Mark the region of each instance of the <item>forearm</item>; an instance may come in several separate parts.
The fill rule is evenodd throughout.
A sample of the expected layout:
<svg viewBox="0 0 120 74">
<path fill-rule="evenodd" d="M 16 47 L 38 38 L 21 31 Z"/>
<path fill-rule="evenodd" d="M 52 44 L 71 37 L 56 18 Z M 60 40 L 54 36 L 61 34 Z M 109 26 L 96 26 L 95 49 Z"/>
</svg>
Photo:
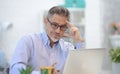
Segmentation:
<svg viewBox="0 0 120 74">
<path fill-rule="evenodd" d="M 9 74 L 20 74 L 19 70 L 23 68 L 25 69 L 26 67 L 26 65 L 22 63 L 17 63 L 12 65 L 11 64 Z"/>
</svg>

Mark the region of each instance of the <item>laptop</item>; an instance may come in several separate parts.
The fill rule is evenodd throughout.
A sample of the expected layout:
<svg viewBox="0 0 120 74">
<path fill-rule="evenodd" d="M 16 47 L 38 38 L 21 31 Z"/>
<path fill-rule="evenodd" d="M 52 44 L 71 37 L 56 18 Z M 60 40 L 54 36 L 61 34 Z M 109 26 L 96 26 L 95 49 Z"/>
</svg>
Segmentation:
<svg viewBox="0 0 120 74">
<path fill-rule="evenodd" d="M 100 74 L 100 73 L 102 69 L 103 61 L 105 52 L 105 48 L 94 48 L 92 49 L 86 49 L 74 50 L 70 50 L 70 51 L 66 60 L 65 67 L 64 66 L 63 74 Z"/>
</svg>

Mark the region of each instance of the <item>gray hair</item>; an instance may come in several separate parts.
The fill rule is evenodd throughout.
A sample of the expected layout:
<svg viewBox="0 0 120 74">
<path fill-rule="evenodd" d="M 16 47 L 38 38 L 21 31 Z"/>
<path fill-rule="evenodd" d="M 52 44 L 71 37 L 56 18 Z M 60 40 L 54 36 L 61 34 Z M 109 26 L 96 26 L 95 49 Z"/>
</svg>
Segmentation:
<svg viewBox="0 0 120 74">
<path fill-rule="evenodd" d="M 70 13 L 68 9 L 64 7 L 60 6 L 55 6 L 53 7 L 48 11 L 47 18 L 49 18 L 55 14 L 62 16 L 67 18 L 68 22 L 70 18 Z"/>
</svg>

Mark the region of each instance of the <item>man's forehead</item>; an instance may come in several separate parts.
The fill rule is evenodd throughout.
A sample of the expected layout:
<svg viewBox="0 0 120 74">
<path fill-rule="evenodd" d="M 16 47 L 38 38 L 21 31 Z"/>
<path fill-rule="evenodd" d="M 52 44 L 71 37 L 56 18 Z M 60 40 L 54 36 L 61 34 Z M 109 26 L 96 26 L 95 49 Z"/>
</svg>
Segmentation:
<svg viewBox="0 0 120 74">
<path fill-rule="evenodd" d="M 63 25 L 67 23 L 66 20 L 67 22 L 67 18 L 62 16 L 56 15 L 55 15 L 50 18 L 48 19 L 52 20 L 50 21 L 58 24 L 62 24 Z"/>
</svg>

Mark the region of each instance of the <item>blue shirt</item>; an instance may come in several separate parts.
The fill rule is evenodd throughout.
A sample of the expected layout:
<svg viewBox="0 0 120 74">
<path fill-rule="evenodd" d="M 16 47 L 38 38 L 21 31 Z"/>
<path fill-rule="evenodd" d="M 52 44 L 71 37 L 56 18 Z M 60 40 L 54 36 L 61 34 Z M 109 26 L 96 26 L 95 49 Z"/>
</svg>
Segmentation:
<svg viewBox="0 0 120 74">
<path fill-rule="evenodd" d="M 45 66 L 49 66 L 56 62 L 57 64 L 55 66 L 56 69 L 60 70 L 60 74 L 62 74 L 66 58 L 70 49 L 74 49 L 74 46 L 70 43 L 66 42 L 62 39 L 61 39 L 57 42 L 56 43 L 51 49 L 50 44 L 50 42 L 48 37 L 46 33 L 47 32 L 42 32 L 44 33 L 28 34 L 23 36 L 20 40 L 17 45 L 13 56 L 11 61 L 10 70 L 10 74 L 20 74 L 19 71 L 19 69 L 27 67 L 25 66 L 27 65 L 32 66 L 34 71 L 39 71 L 40 69 L 40 67 Z M 80 47 L 81 46 L 77 44 L 79 50 Z"/>
</svg>

